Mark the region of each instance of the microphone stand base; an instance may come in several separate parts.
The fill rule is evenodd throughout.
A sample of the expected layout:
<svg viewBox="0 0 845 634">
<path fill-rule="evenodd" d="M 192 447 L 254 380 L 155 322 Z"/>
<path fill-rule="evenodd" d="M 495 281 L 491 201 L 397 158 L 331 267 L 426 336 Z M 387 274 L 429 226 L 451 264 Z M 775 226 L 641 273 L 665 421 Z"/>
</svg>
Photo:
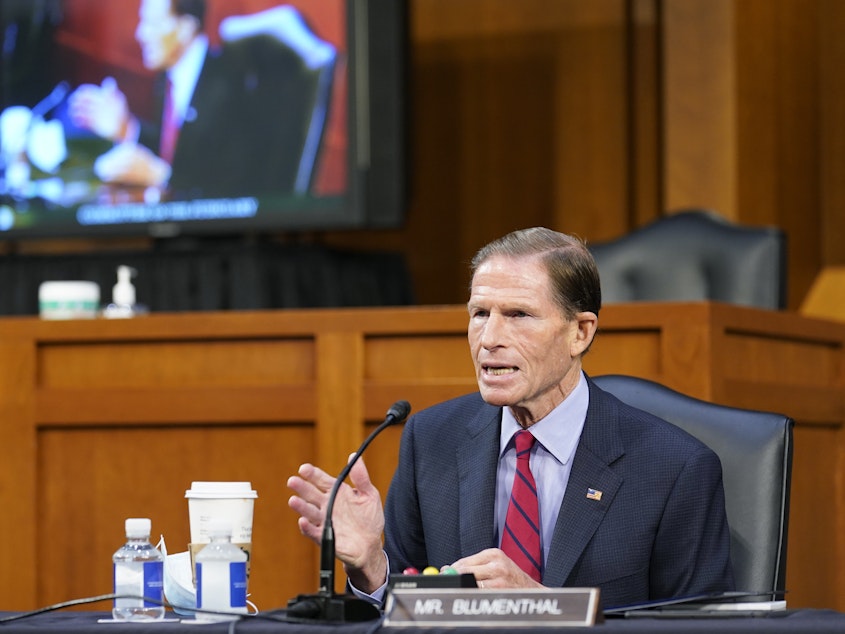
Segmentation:
<svg viewBox="0 0 845 634">
<path fill-rule="evenodd" d="M 293 599 L 289 600 L 286 612 L 287 619 L 299 622 L 331 622 L 335 623 L 352 622 L 363 622 L 381 618 L 381 611 L 373 604 L 352 595 L 343 595 L 322 593 L 302 594 Z"/>
</svg>

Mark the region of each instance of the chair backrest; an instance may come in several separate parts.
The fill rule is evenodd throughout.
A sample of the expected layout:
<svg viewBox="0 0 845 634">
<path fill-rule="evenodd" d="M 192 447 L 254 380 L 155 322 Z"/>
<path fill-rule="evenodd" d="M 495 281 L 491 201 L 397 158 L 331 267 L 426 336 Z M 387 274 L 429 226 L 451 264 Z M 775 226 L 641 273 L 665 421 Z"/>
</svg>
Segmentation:
<svg viewBox="0 0 845 634">
<path fill-rule="evenodd" d="M 727 516 L 731 534 L 731 557 L 737 590 L 758 593 L 759 600 L 781 599 L 785 589 L 787 537 L 792 460 L 792 433 L 794 422 L 790 417 L 780 414 L 742 409 L 715 404 L 688 396 L 649 380 L 623 375 L 605 375 L 593 378 L 596 384 L 626 403 L 655 415 L 680 427 L 706 444 L 719 456 L 722 464 Z"/>
<path fill-rule="evenodd" d="M 310 94 L 295 95 L 297 99 L 303 100 L 308 106 L 302 145 L 294 185 L 294 193 L 305 194 L 310 191 L 314 177 L 320 148 L 325 130 L 333 88 L 337 51 L 334 45 L 318 37 L 309 27 L 297 9 L 289 5 L 282 5 L 252 14 L 229 16 L 221 21 L 219 29 L 221 40 L 229 44 L 251 40 L 261 43 L 271 40 L 299 57 L 304 72 L 308 77 L 308 83 L 297 88 Z M 282 104 L 289 104 L 294 96 L 282 96 L 277 100 Z M 288 112 L 279 116 L 291 116 Z"/>
<path fill-rule="evenodd" d="M 779 228 L 770 226 L 754 227 L 737 225 L 710 210 L 684 210 L 661 218 L 618 239 L 589 245 L 600 271 L 603 304 L 637 301 L 673 301 L 710 300 L 773 309 L 783 309 L 786 305 L 786 235 Z"/>
</svg>

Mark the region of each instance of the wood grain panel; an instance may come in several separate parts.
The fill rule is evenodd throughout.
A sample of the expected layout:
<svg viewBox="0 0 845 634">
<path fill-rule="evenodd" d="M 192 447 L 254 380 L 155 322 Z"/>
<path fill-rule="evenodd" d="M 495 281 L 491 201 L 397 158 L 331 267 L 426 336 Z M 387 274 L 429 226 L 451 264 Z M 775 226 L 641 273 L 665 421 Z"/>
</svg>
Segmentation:
<svg viewBox="0 0 845 634">
<path fill-rule="evenodd" d="M 457 378 L 475 377 L 466 334 L 463 332 L 457 335 L 447 336 L 436 335 L 409 337 L 371 337 L 367 339 L 366 367 L 364 374 L 367 381 L 382 381 L 423 380 L 433 377 L 440 379 L 450 376 Z"/>
<path fill-rule="evenodd" d="M 839 392 L 838 386 L 841 381 L 836 381 L 829 385 L 809 386 L 793 386 L 787 382 L 773 382 L 765 384 L 756 383 L 752 380 L 725 380 L 719 387 L 720 401 L 749 409 L 761 409 L 799 416 L 803 425 L 830 425 L 832 421 L 845 420 L 845 394 Z"/>
<path fill-rule="evenodd" d="M 662 4 L 663 10 L 664 82 L 662 88 L 663 128 L 665 148 L 664 198 L 667 209 L 695 206 L 708 206 L 730 218 L 738 218 L 736 191 L 737 176 L 735 163 L 736 121 L 735 69 L 733 63 L 734 34 L 732 30 L 733 0 L 665 0 Z"/>
<path fill-rule="evenodd" d="M 0 528 L 7 542 L 4 569 L 12 574 L 0 574 L 0 593 L 8 599 L 8 606 L 32 605 L 39 573 L 36 569 L 39 541 L 35 539 L 39 517 L 38 506 L 35 502 L 37 495 L 37 483 L 36 438 L 31 424 L 36 397 L 33 385 L 37 369 L 35 351 L 30 341 L 0 339 L 0 433 L 0 509 Z"/>
<path fill-rule="evenodd" d="M 171 388 L 167 387 L 107 388 L 109 397 L 104 400 L 100 391 L 89 389 L 54 389 L 40 390 L 36 408 L 36 419 L 39 424 L 59 426 L 70 424 L 110 425 L 116 421 L 141 424 L 192 423 L 228 423 L 239 421 L 274 423 L 282 421 L 298 422 L 314 419 L 317 407 L 316 386 L 293 381 L 288 385 L 265 387 Z"/>
<path fill-rule="evenodd" d="M 41 431 L 38 436 L 39 448 L 38 475 L 38 556 L 37 560 L 38 604 L 45 604 L 111 592 L 111 554 L 124 542 L 123 523 L 126 517 L 152 517 L 154 539 L 164 534 L 170 552 L 184 552 L 190 539 L 185 491 L 193 480 L 249 480 L 258 493 L 254 521 L 254 540 L 249 587 L 251 598 L 262 610 L 281 606 L 295 594 L 317 586 L 317 576 L 308 545 L 299 534 L 293 513 L 287 509 L 285 481 L 306 457 L 314 455 L 314 437 L 310 426 L 272 427 L 249 426 L 192 428 L 174 427 L 123 428 L 118 425 L 108 429 L 79 428 Z M 305 556 L 291 556 L 291 547 Z"/>
<path fill-rule="evenodd" d="M 173 387 L 268 386 L 294 381 L 306 384 L 315 378 L 313 342 L 305 339 L 273 340 L 254 339 L 247 341 L 155 341 L 76 345 L 68 343 L 57 345 L 44 345 L 39 348 L 39 381 L 44 388 L 77 388 L 95 384 L 105 387 L 124 388 L 130 386 Z M 177 364 L 161 362 L 174 357 L 181 361 Z"/>
<path fill-rule="evenodd" d="M 841 550 L 828 537 L 842 534 L 841 516 L 830 512 L 831 504 L 837 505 L 841 514 L 841 503 L 829 494 L 833 476 L 842 471 L 843 465 L 837 451 L 831 451 L 831 447 L 841 447 L 843 442 L 842 420 L 835 425 L 818 428 L 797 424 L 794 436 L 795 445 L 792 484 L 792 505 L 789 528 L 789 548 L 787 560 L 787 605 L 842 606 L 838 566 L 819 566 L 819 562 L 841 557 Z"/>
<path fill-rule="evenodd" d="M 743 333 L 727 332 L 725 339 L 725 343 L 730 352 L 722 369 L 724 380 L 740 378 L 759 383 L 787 383 L 794 387 L 834 384 L 841 370 L 842 348 L 834 342 L 822 341 L 799 337 L 773 340 L 769 337 L 757 336 L 753 333 Z"/>
<path fill-rule="evenodd" d="M 607 330 L 601 326 L 599 333 L 584 360 L 584 368 L 591 375 L 611 373 L 617 368 L 624 365 L 634 375 L 658 380 L 662 373 L 660 360 L 661 350 L 661 334 L 657 328 L 648 330 L 632 328 L 628 330 L 617 328 Z"/>
<path fill-rule="evenodd" d="M 477 391 L 477 385 L 474 379 L 469 378 L 464 380 L 454 380 L 450 379 L 414 382 L 384 382 L 376 384 L 368 384 L 364 386 L 364 392 L 366 403 L 366 415 L 368 420 L 377 420 L 384 417 L 388 405 L 399 398 L 407 399 L 415 412 L 424 408 L 455 397 Z"/>
<path fill-rule="evenodd" d="M 818 116 L 819 128 L 822 132 L 819 139 L 820 147 L 819 167 L 821 193 L 820 206 L 820 232 L 815 234 L 817 250 L 822 266 L 845 265 L 845 251 L 842 246 L 845 241 L 845 214 L 841 213 L 845 205 L 845 179 L 841 178 L 845 170 L 845 86 L 841 80 L 841 70 L 845 64 L 845 39 L 841 36 L 845 26 L 845 4 L 837 0 L 819 0 L 819 28 L 818 41 L 820 107 Z"/>
</svg>

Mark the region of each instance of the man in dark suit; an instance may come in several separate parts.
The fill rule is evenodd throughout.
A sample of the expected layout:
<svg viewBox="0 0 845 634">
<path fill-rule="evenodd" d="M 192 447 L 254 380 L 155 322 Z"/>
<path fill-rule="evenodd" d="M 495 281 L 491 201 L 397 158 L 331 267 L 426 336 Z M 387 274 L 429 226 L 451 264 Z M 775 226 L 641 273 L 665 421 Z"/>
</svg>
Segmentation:
<svg viewBox="0 0 845 634">
<path fill-rule="evenodd" d="M 115 147 L 97 160 L 95 171 L 106 182 L 166 188 L 171 198 L 248 195 L 292 192 L 310 117 L 312 78 L 295 52 L 268 36 L 245 38 L 219 48 L 211 46 L 205 32 L 205 0 L 141 0 L 135 36 L 140 46 L 145 67 L 157 73 L 154 88 L 154 109 L 148 121 L 131 114 L 125 96 L 110 78 L 98 86 L 87 84 L 77 89 L 69 102 L 73 122 L 117 143 Z"/>
<path fill-rule="evenodd" d="M 353 487 L 343 486 L 333 515 L 337 551 L 355 592 L 380 600 L 388 573 L 432 565 L 472 573 L 484 588 L 527 588 L 541 586 L 599 586 L 604 607 L 734 589 L 719 459 L 710 449 L 675 426 L 629 406 L 595 386 L 583 371 L 581 361 L 596 333 L 601 300 L 598 271 L 586 245 L 574 238 L 539 227 L 510 234 L 483 248 L 473 260 L 468 336 L 480 391 L 427 409 L 410 418 L 404 429 L 398 466 L 383 509 L 362 460 L 351 471 Z M 511 544 L 522 539 L 511 529 L 510 499 L 524 473 L 518 465 L 514 439 L 520 430 L 529 430 L 535 439 L 529 450 L 532 487 L 536 488 L 540 514 L 529 522 L 539 536 L 538 554 L 524 557 L 531 548 L 512 549 Z M 300 515 L 299 530 L 319 542 L 326 499 L 334 478 L 307 463 L 287 483 L 296 493 L 288 503 Z"/>
</svg>

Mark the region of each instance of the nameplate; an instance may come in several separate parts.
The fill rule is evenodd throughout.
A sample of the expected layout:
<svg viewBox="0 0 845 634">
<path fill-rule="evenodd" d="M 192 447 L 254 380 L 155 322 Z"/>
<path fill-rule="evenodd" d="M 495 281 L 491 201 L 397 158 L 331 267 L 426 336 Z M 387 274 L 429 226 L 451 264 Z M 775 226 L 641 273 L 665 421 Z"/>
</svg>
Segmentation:
<svg viewBox="0 0 845 634">
<path fill-rule="evenodd" d="M 522 589 L 410 589 L 396 588 L 388 594 L 385 606 L 385 626 L 429 626 L 434 625 L 454 627 L 466 626 L 485 627 L 590 626 L 602 621 L 599 615 L 599 588 L 552 588 L 532 590 Z"/>
</svg>

